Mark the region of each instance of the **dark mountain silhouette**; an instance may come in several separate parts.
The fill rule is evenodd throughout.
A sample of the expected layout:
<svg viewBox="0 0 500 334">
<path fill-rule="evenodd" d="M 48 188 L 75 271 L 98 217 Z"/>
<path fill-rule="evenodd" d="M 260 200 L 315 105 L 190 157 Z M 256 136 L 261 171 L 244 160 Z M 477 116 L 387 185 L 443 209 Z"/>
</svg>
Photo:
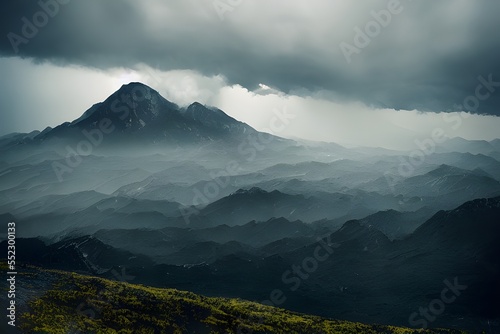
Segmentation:
<svg viewBox="0 0 500 334">
<path fill-rule="evenodd" d="M 322 199 L 295 195 L 286 194 L 276 190 L 269 192 L 257 187 L 249 189 L 240 189 L 230 195 L 212 203 L 199 210 L 196 214 L 196 216 L 207 218 L 206 225 L 197 227 L 210 227 L 208 224 L 215 226 L 224 224 L 229 226 L 242 225 L 253 220 L 258 221 L 265 221 L 273 217 L 283 217 L 289 220 L 294 220 L 298 219 L 308 221 L 320 219 L 328 216 L 329 206 L 328 201 Z"/>
<path fill-rule="evenodd" d="M 96 104 L 90 108 L 79 118 L 71 122 L 64 123 L 52 129 L 48 128 L 41 133 L 33 133 L 29 135 L 17 135 L 7 138 L 2 142 L 32 142 L 36 143 L 53 142 L 63 138 L 66 143 L 89 138 L 82 133 L 93 134 L 96 141 L 100 141 L 95 131 L 103 131 L 105 144 L 158 144 L 162 143 L 175 144 L 189 144 L 232 140 L 257 133 L 253 128 L 229 116 L 219 109 L 207 107 L 196 102 L 186 107 L 181 107 L 165 99 L 155 90 L 141 83 L 134 82 L 123 86 L 104 101 Z"/>
<path fill-rule="evenodd" d="M 224 226 L 209 230 L 165 229 L 162 234 L 164 245 L 149 231 L 149 238 L 142 236 L 146 231 L 123 231 L 115 235 L 112 230 L 96 235 L 108 242 L 122 233 L 120 248 L 110 247 L 95 238 L 84 237 L 68 240 L 49 246 L 34 242 L 20 245 L 30 254 L 20 257 L 22 261 L 41 263 L 46 266 L 71 269 L 72 261 L 78 270 L 85 270 L 86 259 L 106 269 L 113 263 L 127 264 L 127 271 L 139 283 L 190 290 L 202 294 L 237 297 L 260 301 L 268 297 L 271 287 L 286 290 L 287 300 L 283 307 L 296 311 L 302 311 L 330 317 L 408 325 L 408 316 L 438 297 L 446 279 L 457 280 L 468 287 L 453 304 L 447 305 L 447 310 L 431 326 L 458 326 L 462 328 L 479 328 L 478 319 L 494 319 L 500 316 L 498 280 L 500 280 L 499 245 L 496 241 L 500 230 L 500 197 L 467 202 L 453 210 L 440 212 L 436 214 L 405 239 L 392 242 L 379 230 L 356 221 L 349 221 L 339 230 L 322 238 L 322 242 L 303 243 L 303 238 L 298 237 L 296 242 L 290 242 L 290 237 L 263 248 L 278 254 L 265 257 L 252 255 L 252 250 L 238 242 L 227 242 L 218 234 L 219 242 L 203 241 L 203 236 L 208 237 L 217 231 L 240 238 L 240 230 L 254 229 L 253 223 L 231 230 Z M 137 246 L 125 251 L 128 238 L 136 238 L 148 243 L 157 242 L 156 247 L 160 253 L 162 246 L 168 254 L 168 240 L 178 240 L 178 247 L 166 257 L 179 264 L 189 259 L 194 262 L 187 266 L 157 265 L 142 266 L 142 263 L 151 263 L 148 254 L 143 254 L 135 261 Z M 295 265 L 304 266 L 305 260 L 314 256 L 318 246 L 331 248 L 332 253 L 315 267 L 300 283 L 295 290 L 290 291 L 293 274 L 289 274 L 282 280 L 283 275 Z M 194 232 L 199 241 L 186 245 L 184 239 Z M 53 259 L 61 255 L 62 262 L 52 264 L 43 254 L 52 254 Z M 285 220 L 275 220 L 270 227 L 278 229 L 281 223 L 287 225 Z M 239 194 L 260 193 L 259 188 Z M 297 223 L 294 229 L 308 229 Z M 93 256 L 86 258 L 87 252 Z"/>
<path fill-rule="evenodd" d="M 394 210 L 388 210 L 384 211 L 381 211 L 359 220 L 360 224 L 380 230 L 391 239 L 397 239 L 409 235 L 429 218 L 430 215 L 424 210 L 413 212 L 401 212 Z"/>
</svg>

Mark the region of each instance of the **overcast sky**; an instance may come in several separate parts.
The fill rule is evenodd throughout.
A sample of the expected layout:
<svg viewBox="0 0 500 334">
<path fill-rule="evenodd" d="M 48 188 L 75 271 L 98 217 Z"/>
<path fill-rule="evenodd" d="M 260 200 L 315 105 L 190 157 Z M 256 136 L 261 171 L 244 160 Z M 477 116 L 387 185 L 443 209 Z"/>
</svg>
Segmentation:
<svg viewBox="0 0 500 334">
<path fill-rule="evenodd" d="M 181 105 L 197 101 L 219 107 L 231 115 L 259 129 L 269 129 L 269 118 L 281 109 L 295 116 L 277 135 L 360 145 L 376 145 L 395 148 L 411 148 L 414 139 L 428 137 L 434 128 L 443 128 L 447 136 L 490 140 L 500 136 L 500 42 L 497 34 L 500 29 L 500 1 L 480 0 L 363 1 L 341 0 L 284 1 L 272 0 L 140 0 L 45 0 L 39 1 L 7 0 L 1 13 L 0 28 L 0 134 L 41 129 L 75 119 L 94 103 L 102 101 L 125 82 L 142 81 L 156 89 L 168 99 Z M 475 114 L 446 114 L 465 111 Z"/>
</svg>

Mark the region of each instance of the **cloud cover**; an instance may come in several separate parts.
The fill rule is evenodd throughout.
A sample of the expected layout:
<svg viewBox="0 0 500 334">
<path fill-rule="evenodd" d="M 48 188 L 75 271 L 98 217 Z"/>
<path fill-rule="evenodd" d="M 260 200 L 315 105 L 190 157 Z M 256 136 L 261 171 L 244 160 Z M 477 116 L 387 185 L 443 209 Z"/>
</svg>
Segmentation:
<svg viewBox="0 0 500 334">
<path fill-rule="evenodd" d="M 278 0 L 260 1 L 253 0 L 223 1 L 232 4 L 221 20 L 212 0 L 135 1 L 129 0 L 67 0 L 28 43 L 18 44 L 18 53 L 7 36 L 10 32 L 22 36 L 23 18 L 33 22 L 33 16 L 42 9 L 39 2 L 24 0 L 6 0 L 0 23 L 0 56 L 30 57 L 37 61 L 48 61 L 62 65 L 80 65 L 104 70 L 119 67 L 133 67 L 141 63 L 162 71 L 192 70 L 208 77 L 221 76 L 231 85 L 237 84 L 250 90 L 258 89 L 261 83 L 280 91 L 305 97 L 312 95 L 343 102 L 361 102 L 369 106 L 384 108 L 429 111 L 451 111 L 476 89 L 479 76 L 487 77 L 490 73 L 495 81 L 500 81 L 500 39 L 495 35 L 500 29 L 500 2 L 484 0 L 400 1 L 401 13 L 392 16 L 389 24 L 381 29 L 348 63 L 340 47 L 342 42 L 354 45 L 356 26 L 363 30 L 374 19 L 372 11 L 379 12 L 388 8 L 388 1 L 374 0 L 361 2 L 320 0 L 283 2 Z M 500 93 L 480 103 L 475 112 L 500 116 Z"/>
</svg>

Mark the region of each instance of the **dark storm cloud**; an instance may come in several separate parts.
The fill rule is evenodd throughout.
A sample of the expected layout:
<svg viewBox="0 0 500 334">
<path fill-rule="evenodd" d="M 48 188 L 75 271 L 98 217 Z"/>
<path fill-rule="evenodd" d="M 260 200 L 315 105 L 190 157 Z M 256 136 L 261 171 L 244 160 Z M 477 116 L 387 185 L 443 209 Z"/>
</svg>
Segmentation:
<svg viewBox="0 0 500 334">
<path fill-rule="evenodd" d="M 496 35 L 500 27 L 500 2 L 484 0 L 470 1 L 415 1 L 403 0 L 387 25 L 371 38 L 368 46 L 359 48 L 347 61 L 340 47 L 342 42 L 355 47 L 355 26 L 364 29 L 367 23 L 374 20 L 370 11 L 387 10 L 389 1 L 369 1 L 363 2 L 318 0 L 305 2 L 292 2 L 243 0 L 220 18 L 211 1 L 189 1 L 75 0 L 60 6 L 59 12 L 40 28 L 38 33 L 26 43 L 18 44 L 18 54 L 7 36 L 11 32 L 22 37 L 23 16 L 33 23 L 33 15 L 42 9 L 37 1 L 7 0 L 2 11 L 0 53 L 4 56 L 32 57 L 37 61 L 49 60 L 61 64 L 79 64 L 96 68 L 125 67 L 143 63 L 162 70 L 192 69 L 207 75 L 223 74 L 229 82 L 253 89 L 260 83 L 288 92 L 329 96 L 334 99 L 349 99 L 380 107 L 439 111 L 453 110 L 469 96 L 474 96 L 479 76 L 500 82 L 500 40 Z M 479 104 L 477 112 L 500 115 L 500 86 L 497 91 Z"/>
</svg>

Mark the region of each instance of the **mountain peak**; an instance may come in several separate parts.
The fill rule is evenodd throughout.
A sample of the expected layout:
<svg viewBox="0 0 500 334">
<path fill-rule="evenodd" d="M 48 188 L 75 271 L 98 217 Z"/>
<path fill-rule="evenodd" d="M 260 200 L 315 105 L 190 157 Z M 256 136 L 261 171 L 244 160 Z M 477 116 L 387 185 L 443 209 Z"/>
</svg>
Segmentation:
<svg viewBox="0 0 500 334">
<path fill-rule="evenodd" d="M 445 164 L 442 164 L 427 174 L 440 176 L 443 175 L 461 174 L 468 173 L 465 170 L 455 167 Z"/>
<path fill-rule="evenodd" d="M 205 108 L 205 106 L 199 102 L 196 101 L 194 102 L 190 105 L 189 105 L 187 109 L 192 108 Z"/>
<path fill-rule="evenodd" d="M 145 84 L 141 82 L 130 82 L 127 84 L 123 84 L 121 88 L 128 88 L 141 87 L 149 89 L 153 89 L 152 88 Z"/>
<path fill-rule="evenodd" d="M 143 95 L 154 94 L 160 96 L 159 92 L 155 90 L 149 86 L 143 83 L 139 82 L 131 82 L 127 84 L 124 84 L 114 93 L 110 96 L 113 96 L 117 94 L 132 94 L 136 99 L 140 99 L 142 94 L 143 97 L 146 97 Z"/>
<path fill-rule="evenodd" d="M 266 191 L 261 188 L 257 187 L 253 187 L 249 189 L 240 189 L 233 193 L 233 195 L 242 195 L 240 194 L 249 195 L 261 195 L 270 193 Z"/>
<path fill-rule="evenodd" d="M 162 99 L 166 101 L 160 94 L 159 92 L 145 84 L 140 82 L 129 82 L 131 83 L 124 84 L 117 90 L 108 97 L 103 103 L 112 103 L 116 100 L 130 104 L 131 104 L 131 101 L 138 102 L 148 99 Z M 167 102 L 171 103 L 170 101 Z"/>
<path fill-rule="evenodd" d="M 462 249 L 464 241 L 471 242 L 475 242 L 479 245 L 484 245 L 489 243 L 487 242 L 497 243 L 496 239 L 500 231 L 498 221 L 498 217 L 500 213 L 500 197 L 477 199 L 467 202 L 452 210 L 438 212 L 418 228 L 408 239 L 418 244 L 433 243 L 437 247 L 441 247 L 444 245 L 453 244 Z M 482 246 L 477 247 L 479 250 Z"/>
<path fill-rule="evenodd" d="M 238 121 L 216 108 L 205 106 L 198 102 L 194 102 L 186 108 L 182 108 L 162 97 L 158 91 L 140 82 L 131 82 L 123 85 L 103 102 L 97 103 L 90 108 L 79 118 L 70 123 L 68 122 L 60 125 L 52 130 L 37 136 L 41 141 L 51 138 L 65 138 L 80 142 L 84 130 L 88 133 L 99 129 L 103 122 L 112 128 L 112 134 L 108 134 L 106 142 L 120 144 L 126 142 L 134 142 L 140 145 L 150 143 L 154 144 L 165 142 L 178 144 L 185 143 L 210 142 L 244 137 L 257 131 L 246 124 Z M 239 140 L 230 140 L 234 143 Z"/>
<path fill-rule="evenodd" d="M 138 82 L 132 82 L 123 85 L 103 102 L 96 104 L 89 109 L 78 119 L 71 123 L 71 125 L 80 128 L 92 128 L 104 119 L 108 119 L 112 122 L 113 126 L 121 132 L 135 132 L 156 121 L 168 114 L 178 112 L 178 106 L 163 98 L 157 91 L 142 83 Z"/>
</svg>

